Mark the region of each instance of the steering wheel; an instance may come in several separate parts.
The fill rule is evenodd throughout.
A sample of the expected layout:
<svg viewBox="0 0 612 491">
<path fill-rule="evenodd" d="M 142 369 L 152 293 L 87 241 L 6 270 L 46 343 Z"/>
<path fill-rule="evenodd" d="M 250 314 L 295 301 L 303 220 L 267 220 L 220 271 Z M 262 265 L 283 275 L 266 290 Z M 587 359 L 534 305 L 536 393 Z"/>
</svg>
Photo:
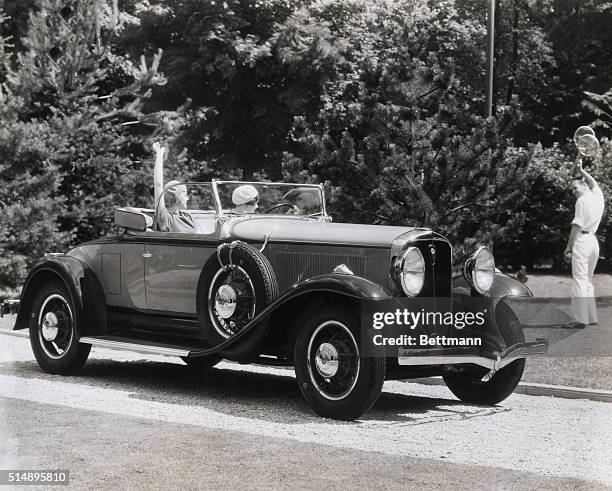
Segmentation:
<svg viewBox="0 0 612 491">
<path fill-rule="evenodd" d="M 268 209 L 264 211 L 264 214 L 267 214 L 277 209 L 282 207 L 286 207 L 290 208 L 294 210 L 294 212 L 298 212 L 299 208 L 296 206 L 292 204 L 288 203 L 278 203 L 280 204 L 275 205 Z"/>
</svg>

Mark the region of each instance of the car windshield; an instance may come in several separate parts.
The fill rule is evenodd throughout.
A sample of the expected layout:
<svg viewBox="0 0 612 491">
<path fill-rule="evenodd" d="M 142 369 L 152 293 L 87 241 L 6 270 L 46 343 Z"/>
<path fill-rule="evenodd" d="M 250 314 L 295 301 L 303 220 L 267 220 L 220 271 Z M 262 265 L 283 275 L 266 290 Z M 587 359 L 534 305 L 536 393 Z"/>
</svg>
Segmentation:
<svg viewBox="0 0 612 491">
<path fill-rule="evenodd" d="M 211 213 L 215 213 L 215 203 L 213 187 L 210 183 L 185 183 L 184 186 L 188 196 L 187 209 L 191 211 L 203 211 Z"/>
<path fill-rule="evenodd" d="M 217 190 L 223 214 L 269 214 L 315 216 L 324 214 L 322 190 L 318 185 L 296 184 L 244 182 L 233 182 L 221 181 L 216 183 Z"/>
</svg>

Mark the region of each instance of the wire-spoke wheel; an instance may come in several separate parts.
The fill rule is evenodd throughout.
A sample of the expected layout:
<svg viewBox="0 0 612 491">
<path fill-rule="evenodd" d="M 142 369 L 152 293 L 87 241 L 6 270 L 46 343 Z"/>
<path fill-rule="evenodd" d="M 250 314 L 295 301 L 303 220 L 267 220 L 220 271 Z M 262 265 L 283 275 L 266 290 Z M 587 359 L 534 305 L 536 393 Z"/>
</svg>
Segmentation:
<svg viewBox="0 0 612 491">
<path fill-rule="evenodd" d="M 385 368 L 385 356 L 363 357 L 359 318 L 342 307 L 326 306 L 311 314 L 300 329 L 296 341 L 294 357 L 296 375 L 300 390 L 311 407 L 321 416 L 344 420 L 353 420 L 360 416 L 372 406 L 380 394 L 384 380 Z"/>
<path fill-rule="evenodd" d="M 328 320 L 319 325 L 311 336 L 307 353 L 308 371 L 312 382 L 317 391 L 325 398 L 331 400 L 340 400 L 350 393 L 356 384 L 360 368 L 359 350 L 355 338 L 347 326 L 335 320 Z"/>
<path fill-rule="evenodd" d="M 64 374 L 71 373 L 81 368 L 87 359 L 91 346 L 78 343 L 78 321 L 76 312 L 70 296 L 63 285 L 56 283 L 49 283 L 41 288 L 33 303 L 30 318 L 30 342 L 37 362 L 46 372 Z"/>
<path fill-rule="evenodd" d="M 45 298 L 40 309 L 38 317 L 38 334 L 40 345 L 49 358 L 58 359 L 65 355 L 74 340 L 74 316 L 66 298 L 58 294 L 54 293 Z"/>
</svg>

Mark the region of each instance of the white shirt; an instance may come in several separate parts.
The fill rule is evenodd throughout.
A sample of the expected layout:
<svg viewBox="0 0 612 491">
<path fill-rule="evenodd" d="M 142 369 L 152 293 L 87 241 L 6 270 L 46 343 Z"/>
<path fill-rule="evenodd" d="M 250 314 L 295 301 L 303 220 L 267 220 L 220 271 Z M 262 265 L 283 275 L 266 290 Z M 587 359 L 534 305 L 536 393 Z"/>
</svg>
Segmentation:
<svg viewBox="0 0 612 491">
<path fill-rule="evenodd" d="M 581 227 L 582 231 L 589 232 L 594 234 L 596 233 L 602 217 L 604 209 L 604 198 L 601 188 L 596 184 L 593 189 L 587 191 L 577 199 L 575 207 L 575 216 L 572 223 Z"/>
</svg>

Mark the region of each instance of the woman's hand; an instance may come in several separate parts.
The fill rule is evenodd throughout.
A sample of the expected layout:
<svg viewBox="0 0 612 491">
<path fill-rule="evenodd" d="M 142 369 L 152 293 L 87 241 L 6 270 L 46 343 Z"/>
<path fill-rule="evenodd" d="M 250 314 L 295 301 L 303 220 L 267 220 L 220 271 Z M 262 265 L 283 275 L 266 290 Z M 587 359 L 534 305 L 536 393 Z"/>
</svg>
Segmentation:
<svg viewBox="0 0 612 491">
<path fill-rule="evenodd" d="M 165 152 L 165 147 L 158 142 L 155 142 L 153 145 L 153 149 L 157 156 L 161 155 L 163 158 L 163 156 Z"/>
</svg>

